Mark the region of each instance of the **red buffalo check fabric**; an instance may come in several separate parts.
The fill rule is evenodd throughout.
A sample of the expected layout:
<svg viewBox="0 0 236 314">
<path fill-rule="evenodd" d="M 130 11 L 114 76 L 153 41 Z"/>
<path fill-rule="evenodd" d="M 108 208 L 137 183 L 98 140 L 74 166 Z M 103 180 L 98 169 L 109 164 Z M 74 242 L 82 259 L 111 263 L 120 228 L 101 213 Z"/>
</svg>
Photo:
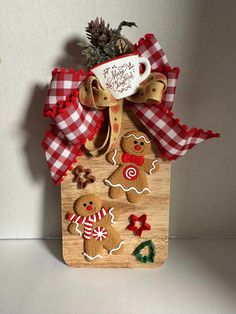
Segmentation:
<svg viewBox="0 0 236 314">
<path fill-rule="evenodd" d="M 80 85 L 87 76 L 82 70 L 77 72 L 73 69 L 67 70 L 63 69 L 59 70 L 55 69 L 52 73 L 52 77 L 44 110 L 44 115 L 50 117 L 53 122 L 51 130 L 46 132 L 45 136 L 42 142 L 48 164 L 53 181 L 56 185 L 61 182 L 68 169 L 72 169 L 71 165 L 81 153 L 86 139 L 92 139 L 95 134 L 99 131 L 103 117 L 102 110 L 93 109 L 80 105 L 78 89 Z M 195 128 L 190 129 L 175 119 L 171 111 L 176 90 L 176 84 L 179 74 L 179 68 L 170 68 L 166 55 L 153 34 L 147 34 L 145 37 L 139 40 L 138 44 L 134 45 L 134 51 L 139 53 L 142 56 L 148 58 L 151 64 L 152 71 L 158 71 L 166 75 L 167 79 L 167 87 L 160 105 L 141 104 L 132 104 L 131 108 L 134 115 L 136 115 L 144 126 L 153 136 L 158 143 L 163 157 L 172 160 L 176 159 L 182 156 L 190 149 L 197 144 L 207 139 L 220 136 L 219 134 Z"/>
<path fill-rule="evenodd" d="M 70 167 L 71 165 L 76 159 L 80 154 L 80 147 L 68 145 L 68 143 L 64 140 L 64 136 L 62 132 L 55 128 L 51 131 L 46 132 L 45 137 L 42 143 L 42 147 L 44 148 L 46 158 L 54 184 L 59 184 L 63 176 Z"/>
<path fill-rule="evenodd" d="M 134 52 L 138 52 L 142 57 L 146 57 L 150 62 L 152 71 L 157 71 L 162 73 L 168 78 L 167 84 L 167 88 L 163 96 L 161 105 L 171 110 L 173 106 L 174 97 L 176 90 L 176 84 L 179 74 L 179 68 L 177 67 L 171 69 L 166 56 L 163 50 L 158 42 L 156 38 L 153 34 L 145 34 L 145 38 L 141 38 L 138 43 L 139 44 L 134 45 Z"/>
<path fill-rule="evenodd" d="M 189 128 L 185 125 L 181 125 L 179 119 L 175 119 L 172 112 L 168 112 L 168 110 L 164 107 L 159 107 L 151 105 L 145 106 L 145 111 L 141 105 L 136 105 L 134 112 L 139 118 L 142 122 L 146 129 L 148 129 L 158 143 L 163 157 L 169 160 L 174 160 L 182 156 L 190 149 L 196 145 L 207 139 L 214 137 L 218 137 L 220 135 L 216 133 L 215 134 L 211 131 L 205 131 L 201 129 L 193 128 Z"/>
<path fill-rule="evenodd" d="M 101 123 L 103 120 L 103 114 L 101 110 L 93 110 L 87 107 L 82 106 L 80 102 L 79 103 L 78 91 L 79 86 L 86 76 L 82 71 L 76 72 L 72 69 L 68 71 L 63 70 L 59 71 L 57 69 L 52 72 L 52 80 L 49 89 L 44 110 L 44 115 L 50 117 L 53 121 L 52 129 L 46 133 L 41 145 L 45 151 L 45 155 L 54 184 L 57 184 L 61 182 L 64 174 L 71 168 L 71 164 L 76 161 L 76 159 L 81 153 L 81 149 L 87 138 L 91 140 L 101 127 Z"/>
</svg>

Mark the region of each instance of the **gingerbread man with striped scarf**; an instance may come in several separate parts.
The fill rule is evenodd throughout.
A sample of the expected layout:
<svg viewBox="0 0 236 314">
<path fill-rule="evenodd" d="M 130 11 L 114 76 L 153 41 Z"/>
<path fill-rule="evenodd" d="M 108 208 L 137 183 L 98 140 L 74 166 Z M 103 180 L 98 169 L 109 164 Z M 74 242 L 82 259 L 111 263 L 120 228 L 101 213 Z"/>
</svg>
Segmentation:
<svg viewBox="0 0 236 314">
<path fill-rule="evenodd" d="M 111 225 L 116 223 L 116 221 L 118 218 L 118 209 L 102 207 L 102 202 L 100 198 L 93 194 L 89 194 L 81 197 L 76 200 L 74 204 L 74 209 L 75 213 L 71 213 L 67 214 L 66 218 L 71 222 L 68 227 L 68 231 L 72 234 L 77 235 L 83 235 L 84 241 L 84 250 L 83 254 L 88 261 L 92 261 L 98 258 L 102 258 L 101 254 L 103 249 L 107 250 L 109 254 L 119 254 L 123 251 L 124 247 L 124 241 L 121 240 L 120 236 L 117 232 Z"/>
</svg>

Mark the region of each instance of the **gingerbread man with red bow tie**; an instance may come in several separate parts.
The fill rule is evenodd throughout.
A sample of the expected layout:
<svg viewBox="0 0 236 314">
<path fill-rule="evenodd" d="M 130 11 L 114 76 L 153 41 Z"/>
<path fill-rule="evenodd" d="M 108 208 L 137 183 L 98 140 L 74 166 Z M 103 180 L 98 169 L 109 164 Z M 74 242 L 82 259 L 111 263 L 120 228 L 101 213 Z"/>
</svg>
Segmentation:
<svg viewBox="0 0 236 314">
<path fill-rule="evenodd" d="M 108 153 L 107 156 L 107 160 L 114 165 L 120 165 L 111 176 L 105 180 L 105 184 L 109 186 L 109 196 L 115 199 L 119 198 L 125 192 L 128 202 L 135 203 L 139 202 L 143 194 L 151 193 L 151 192 L 148 186 L 147 174 L 151 175 L 159 170 L 159 164 L 157 160 L 151 160 L 143 157 L 151 152 L 151 142 L 147 135 L 139 131 L 130 131 L 123 136 L 121 140 L 121 147 L 122 151 L 115 150 Z"/>
</svg>

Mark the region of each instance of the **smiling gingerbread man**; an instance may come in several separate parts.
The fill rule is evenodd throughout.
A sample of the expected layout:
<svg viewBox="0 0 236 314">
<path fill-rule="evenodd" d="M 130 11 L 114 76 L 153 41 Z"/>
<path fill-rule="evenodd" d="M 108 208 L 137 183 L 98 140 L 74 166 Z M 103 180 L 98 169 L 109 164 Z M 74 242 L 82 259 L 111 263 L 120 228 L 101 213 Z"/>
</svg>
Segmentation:
<svg viewBox="0 0 236 314">
<path fill-rule="evenodd" d="M 104 182 L 110 187 L 109 192 L 109 196 L 115 199 L 120 197 L 125 192 L 128 202 L 135 203 L 139 202 L 143 194 L 151 193 L 151 192 L 148 186 L 147 174 L 151 175 L 159 170 L 159 164 L 157 160 L 151 160 L 143 157 L 151 152 L 151 142 L 147 135 L 139 131 L 130 131 L 123 136 L 121 140 L 121 147 L 122 151 L 115 150 L 108 153 L 107 156 L 107 160 L 114 165 L 119 165 L 118 169 L 108 178 Z"/>
<path fill-rule="evenodd" d="M 124 246 L 124 241 L 122 241 L 119 234 L 112 226 L 116 221 L 118 219 L 119 213 L 118 209 L 113 208 L 107 208 L 102 205 L 102 200 L 97 196 L 93 194 L 88 194 L 80 197 L 74 202 L 74 212 L 66 214 L 66 219 L 71 222 L 68 227 L 69 234 L 78 235 L 83 235 L 84 241 L 84 250 L 83 254 L 88 261 L 92 261 L 98 258 L 102 258 L 102 254 L 103 250 L 108 251 L 110 255 L 114 254 L 116 255 L 122 253 Z"/>
</svg>

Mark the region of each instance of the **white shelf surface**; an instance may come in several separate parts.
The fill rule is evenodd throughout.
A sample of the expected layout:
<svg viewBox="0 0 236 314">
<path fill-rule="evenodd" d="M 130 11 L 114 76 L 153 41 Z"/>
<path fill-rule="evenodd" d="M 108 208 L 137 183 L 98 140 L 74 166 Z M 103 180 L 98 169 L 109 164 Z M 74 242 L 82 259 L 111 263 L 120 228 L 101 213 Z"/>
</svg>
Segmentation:
<svg viewBox="0 0 236 314">
<path fill-rule="evenodd" d="M 174 239 L 170 241 L 168 262 L 160 268 L 155 270 L 125 269 L 80 269 L 70 268 L 63 263 L 61 255 L 61 240 L 0 240 L 0 314 L 7 314 L 107 314 L 147 314 L 159 313 L 188 314 L 236 314 L 236 239 Z"/>
</svg>

